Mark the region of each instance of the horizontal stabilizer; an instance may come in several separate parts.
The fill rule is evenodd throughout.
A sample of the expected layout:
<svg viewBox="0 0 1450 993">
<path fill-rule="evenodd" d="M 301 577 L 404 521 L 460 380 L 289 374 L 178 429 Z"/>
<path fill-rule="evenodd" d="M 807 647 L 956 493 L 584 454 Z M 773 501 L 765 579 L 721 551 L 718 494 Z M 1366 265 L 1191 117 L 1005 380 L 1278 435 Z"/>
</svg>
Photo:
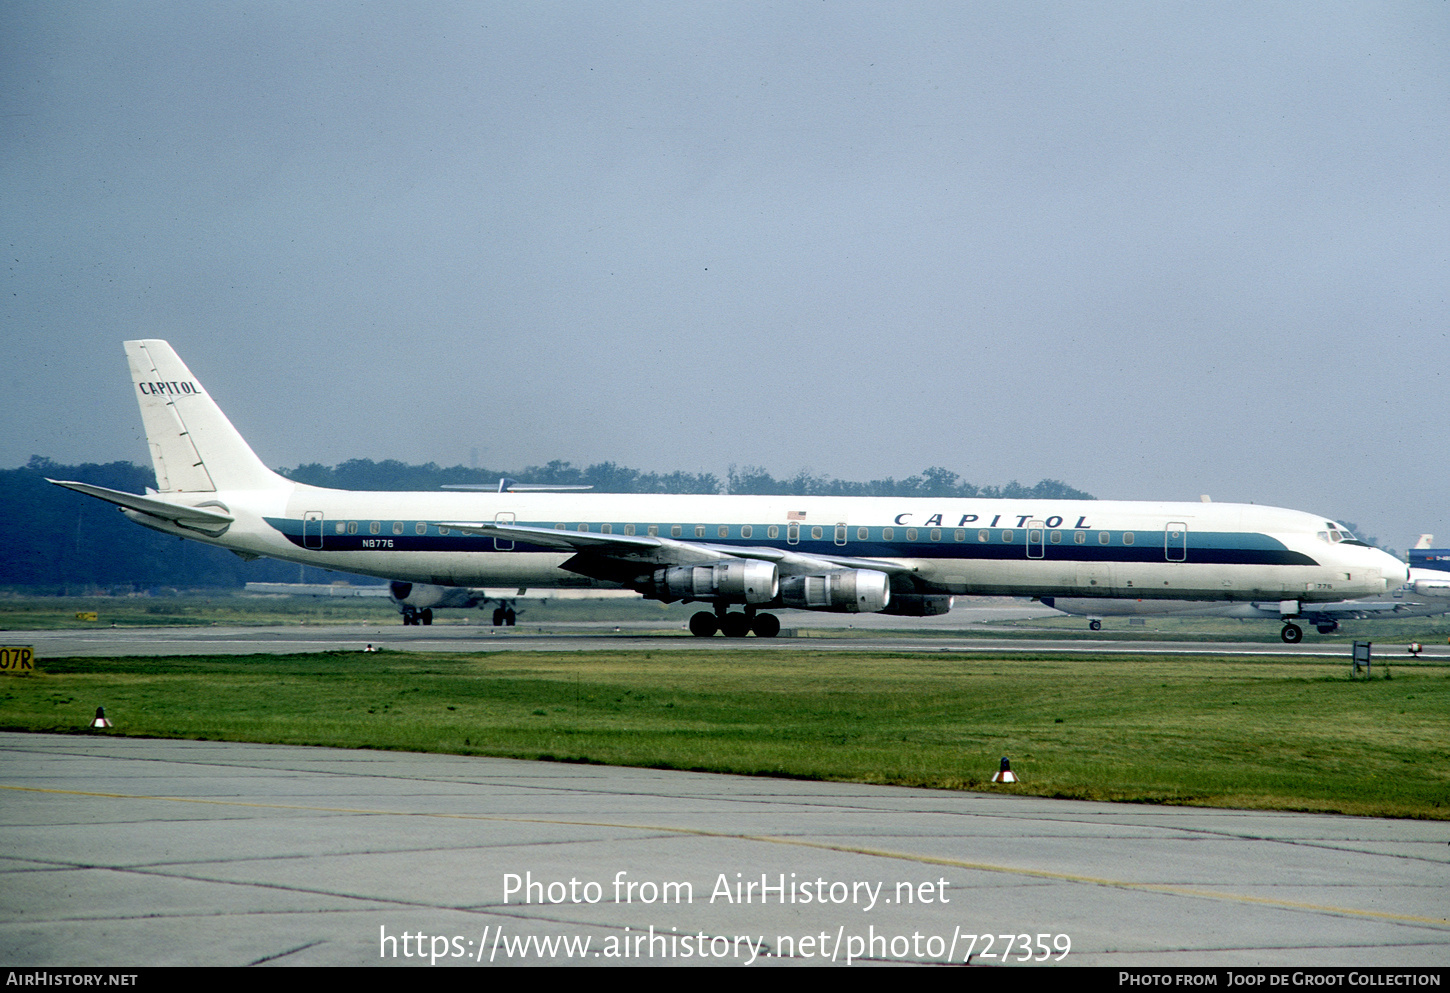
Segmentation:
<svg viewBox="0 0 1450 993">
<path fill-rule="evenodd" d="M 180 526 L 210 532 L 225 528 L 234 521 L 234 517 L 218 510 L 184 506 L 157 499 L 78 482 L 47 479 L 51 483 L 115 504 L 121 507 L 173 522 Z"/>
</svg>

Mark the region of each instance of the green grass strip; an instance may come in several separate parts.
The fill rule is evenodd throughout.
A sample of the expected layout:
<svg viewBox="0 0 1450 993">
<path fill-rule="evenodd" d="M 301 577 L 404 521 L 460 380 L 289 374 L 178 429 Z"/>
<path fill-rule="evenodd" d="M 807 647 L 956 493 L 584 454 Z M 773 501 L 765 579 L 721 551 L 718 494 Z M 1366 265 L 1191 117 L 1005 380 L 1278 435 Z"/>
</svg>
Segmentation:
<svg viewBox="0 0 1450 993">
<path fill-rule="evenodd" d="M 1055 797 L 1445 819 L 1450 813 L 1450 664 L 1426 660 L 1377 668 L 1374 681 L 1350 681 L 1348 660 L 1018 654 L 753 652 L 736 651 L 440 654 L 406 653 L 43 660 L 36 675 L 0 679 L 0 727 L 11 730 L 81 732 L 100 705 L 116 725 L 109 734 L 411 750 L 1015 793 Z M 1004 754 L 1023 782 L 1002 788 L 988 782 Z"/>
</svg>

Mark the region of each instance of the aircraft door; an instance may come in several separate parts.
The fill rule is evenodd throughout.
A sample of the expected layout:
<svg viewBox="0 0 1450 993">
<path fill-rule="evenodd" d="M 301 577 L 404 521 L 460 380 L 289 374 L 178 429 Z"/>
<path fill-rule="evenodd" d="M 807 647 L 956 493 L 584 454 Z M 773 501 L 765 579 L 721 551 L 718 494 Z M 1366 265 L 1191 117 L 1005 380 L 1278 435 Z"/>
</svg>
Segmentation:
<svg viewBox="0 0 1450 993">
<path fill-rule="evenodd" d="M 1172 562 L 1186 562 L 1187 535 L 1187 524 L 1182 522 L 1169 522 L 1165 527 L 1165 552 L 1166 560 Z"/>
<path fill-rule="evenodd" d="M 836 524 L 834 531 L 834 543 L 838 546 L 845 546 L 847 543 L 847 524 L 843 522 Z"/>
<path fill-rule="evenodd" d="M 495 516 L 495 523 L 499 525 L 514 525 L 516 518 L 515 512 L 498 512 Z M 494 540 L 494 549 L 500 551 L 510 551 L 514 549 L 515 543 L 511 540 L 496 538 Z"/>
<path fill-rule="evenodd" d="M 1027 541 L 1027 558 L 1041 559 L 1045 557 L 1045 538 L 1046 530 L 1044 522 L 1039 520 L 1029 521 L 1026 533 Z"/>
<path fill-rule="evenodd" d="M 321 550 L 323 546 L 323 536 L 324 514 L 319 511 L 309 511 L 304 514 L 303 523 L 303 548 Z"/>
</svg>

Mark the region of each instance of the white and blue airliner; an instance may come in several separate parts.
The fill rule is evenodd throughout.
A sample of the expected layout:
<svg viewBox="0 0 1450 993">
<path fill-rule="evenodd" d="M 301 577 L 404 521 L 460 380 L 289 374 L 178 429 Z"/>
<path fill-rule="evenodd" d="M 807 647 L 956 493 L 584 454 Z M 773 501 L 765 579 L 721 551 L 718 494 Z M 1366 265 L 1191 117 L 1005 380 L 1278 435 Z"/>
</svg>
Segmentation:
<svg viewBox="0 0 1450 993">
<path fill-rule="evenodd" d="M 649 599 L 703 603 L 689 624 L 696 636 L 775 636 L 781 625 L 773 610 L 792 609 L 927 616 L 950 611 L 955 595 L 990 595 L 1276 602 L 1284 618 L 1297 616 L 1305 604 L 1382 594 L 1407 580 L 1406 564 L 1353 538 L 1339 524 L 1318 515 L 1257 505 L 1153 502 L 798 496 L 591 494 L 539 492 L 361 492 L 314 487 L 285 479 L 264 465 L 166 341 L 143 340 L 124 343 L 157 478 L 157 489 L 141 496 L 69 480 L 55 483 L 118 505 L 129 519 L 158 531 L 226 548 L 247 559 L 262 556 L 397 581 L 446 587 L 602 588 L 632 590 Z"/>
</svg>

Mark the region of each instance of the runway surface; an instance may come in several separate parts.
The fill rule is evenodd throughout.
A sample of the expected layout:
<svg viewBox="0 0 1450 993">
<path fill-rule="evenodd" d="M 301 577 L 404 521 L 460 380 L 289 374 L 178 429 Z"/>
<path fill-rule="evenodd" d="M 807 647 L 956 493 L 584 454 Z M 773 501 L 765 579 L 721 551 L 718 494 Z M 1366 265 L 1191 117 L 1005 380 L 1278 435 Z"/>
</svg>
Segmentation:
<svg viewBox="0 0 1450 993">
<path fill-rule="evenodd" d="M 684 633 L 637 626 L 597 623 L 498 628 L 470 625 L 407 627 L 401 625 L 111 628 L 3 632 L 0 637 L 4 644 L 33 645 L 37 658 L 276 653 L 361 650 L 368 645 L 402 651 L 436 652 L 628 650 L 634 648 L 685 650 L 881 652 L 1117 652 L 1147 654 L 1285 655 L 1350 659 L 1353 645 L 1343 642 L 1304 642 L 1290 646 L 1278 642 L 1164 641 L 1118 639 L 1107 633 L 1084 637 L 995 636 L 985 632 L 935 628 L 921 633 L 845 628 L 798 629 L 796 637 L 761 639 L 694 638 Z M 1375 642 L 1374 659 L 1382 663 L 1411 659 L 1403 643 Z M 1450 645 L 1425 645 L 1421 658 L 1450 660 Z"/>
<path fill-rule="evenodd" d="M 491 759 L 219 743 L 0 733 L 0 960 L 9 965 L 428 965 L 491 965 L 529 963 L 760 964 L 858 960 L 1018 964 L 1018 958 L 1109 966 L 1192 965 L 1443 966 L 1450 958 L 1450 823 L 1123 805 Z"/>
</svg>

